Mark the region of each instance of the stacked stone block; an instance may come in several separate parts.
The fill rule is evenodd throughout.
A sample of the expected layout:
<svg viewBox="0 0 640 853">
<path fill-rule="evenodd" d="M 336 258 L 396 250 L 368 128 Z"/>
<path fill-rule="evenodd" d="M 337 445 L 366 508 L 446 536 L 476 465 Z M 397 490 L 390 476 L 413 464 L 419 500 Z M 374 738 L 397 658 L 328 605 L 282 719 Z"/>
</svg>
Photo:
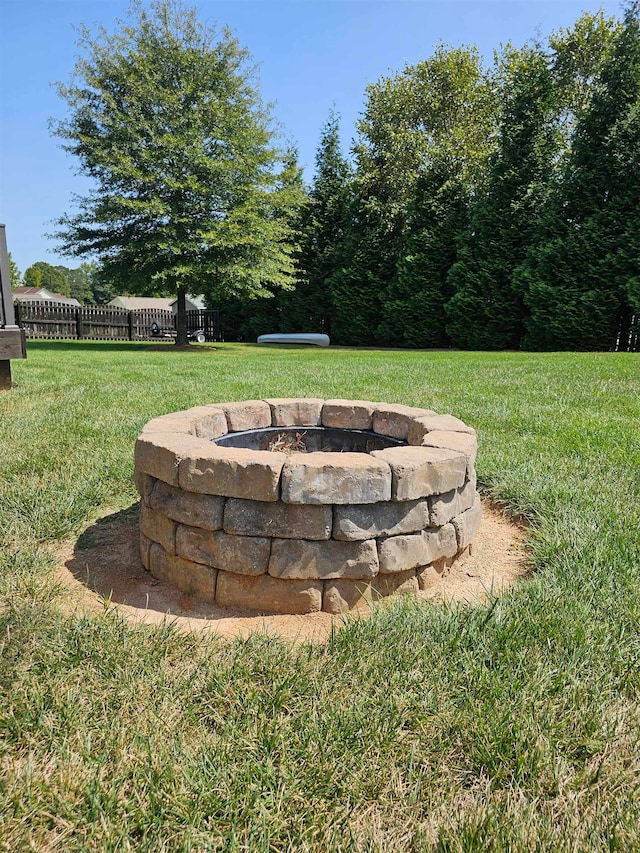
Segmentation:
<svg viewBox="0 0 640 853">
<path fill-rule="evenodd" d="M 155 576 L 204 601 L 263 612 L 306 613 L 323 610 L 336 614 L 391 594 L 414 592 L 437 582 L 451 562 L 470 545 L 481 519 L 481 506 L 475 479 L 476 432 L 456 418 L 424 409 L 366 401 L 303 399 L 268 399 L 203 406 L 153 419 L 143 429 L 135 447 L 135 480 L 141 499 L 140 543 L 142 564 Z M 346 452 L 287 453 L 218 446 L 212 442 L 226 433 L 268 427 L 319 426 L 368 430 L 408 442 L 369 454 Z"/>
</svg>

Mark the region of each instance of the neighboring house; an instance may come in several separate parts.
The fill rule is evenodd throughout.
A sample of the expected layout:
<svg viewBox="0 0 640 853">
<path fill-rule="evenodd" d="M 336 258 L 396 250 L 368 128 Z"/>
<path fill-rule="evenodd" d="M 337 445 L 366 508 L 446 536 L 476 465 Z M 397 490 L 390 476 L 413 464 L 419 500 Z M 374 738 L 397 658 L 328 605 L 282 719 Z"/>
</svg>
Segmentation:
<svg viewBox="0 0 640 853">
<path fill-rule="evenodd" d="M 61 304 L 73 306 L 80 306 L 80 302 L 74 298 L 70 298 L 58 293 L 53 292 L 45 288 L 40 288 L 29 286 L 22 286 L 12 289 L 12 297 L 14 302 L 33 301 L 38 300 L 55 302 Z"/>
<path fill-rule="evenodd" d="M 155 310 L 170 311 L 175 315 L 177 312 L 177 298 L 143 297 L 117 296 L 107 304 L 131 310 Z M 186 295 L 186 310 L 188 311 L 205 309 L 205 303 L 203 297 Z"/>
<path fill-rule="evenodd" d="M 107 304 L 125 309 L 130 311 L 137 310 L 146 310 L 171 311 L 171 305 L 174 300 L 171 298 L 147 297 L 116 296 Z"/>
<path fill-rule="evenodd" d="M 186 297 L 186 311 L 201 310 L 207 309 L 206 308 L 204 297 L 200 296 L 194 296 L 187 294 Z M 174 314 L 177 314 L 177 297 L 171 301 L 171 309 Z"/>
</svg>

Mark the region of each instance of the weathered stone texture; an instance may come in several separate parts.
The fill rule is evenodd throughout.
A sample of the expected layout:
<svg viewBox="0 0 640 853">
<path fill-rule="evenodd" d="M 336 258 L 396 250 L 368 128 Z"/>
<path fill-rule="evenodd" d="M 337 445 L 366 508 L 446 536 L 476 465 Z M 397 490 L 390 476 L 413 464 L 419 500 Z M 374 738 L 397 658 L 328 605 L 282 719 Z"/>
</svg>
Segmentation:
<svg viewBox="0 0 640 853">
<path fill-rule="evenodd" d="M 224 501 L 224 497 L 186 492 L 179 488 L 157 480 L 155 486 L 152 491 L 147 502 L 151 508 L 157 510 L 167 517 L 186 525 L 214 530 L 222 528 Z"/>
<path fill-rule="evenodd" d="M 327 427 L 352 429 L 371 430 L 373 413 L 379 404 L 368 401 L 334 399 L 325 401 L 322 411 L 322 424 Z"/>
<path fill-rule="evenodd" d="M 362 605 L 371 603 L 374 595 L 370 581 L 364 580 L 352 580 L 336 579 L 325 584 L 322 609 L 331 614 L 339 614 L 356 608 Z"/>
<path fill-rule="evenodd" d="M 148 474 L 172 485 L 178 485 L 178 470 L 180 462 L 191 454 L 197 456 L 208 449 L 209 443 L 202 439 L 187 434 L 165 433 L 143 433 L 138 439 L 135 446 L 135 466 L 138 471 Z"/>
<path fill-rule="evenodd" d="M 229 498 L 226 503 L 224 515 L 224 528 L 227 533 L 239 535 L 279 537 L 292 539 L 325 540 L 331 538 L 332 524 L 332 506 L 288 504 L 280 502 L 266 502 Z"/>
<path fill-rule="evenodd" d="M 452 524 L 448 524 L 440 528 L 425 530 L 418 534 L 397 536 L 379 542 L 378 546 L 380 566 L 380 572 L 385 574 L 419 568 L 423 567 L 442 557 L 454 556 L 458 549 L 455 530 Z"/>
<path fill-rule="evenodd" d="M 389 595 L 432 588 L 470 543 L 482 518 L 474 470 L 477 445 L 475 431 L 457 418 L 414 407 L 365 401 L 292 398 L 272 398 L 201 406 L 156 418 L 146 425 L 136 445 L 135 483 L 142 499 L 140 526 L 140 554 L 143 565 L 159 578 L 202 600 L 265 612 L 306 613 L 322 609 L 335 614 Z M 409 442 L 406 446 L 364 453 L 344 452 L 286 453 L 217 446 L 211 441 L 228 432 L 275 427 L 312 427 L 321 423 L 326 427 L 367 430 Z"/>
<path fill-rule="evenodd" d="M 141 505 L 140 526 L 140 530 L 146 537 L 154 542 L 161 544 L 165 551 L 172 554 L 175 552 L 176 523 L 160 513 L 143 504 Z"/>
<path fill-rule="evenodd" d="M 183 592 L 210 603 L 215 602 L 215 594 L 217 570 L 208 566 L 192 562 L 175 555 L 167 554 L 159 544 L 152 544 L 150 552 L 150 573 L 159 580 L 170 583 Z"/>
<path fill-rule="evenodd" d="M 256 575 L 266 572 L 268 566 L 272 540 L 262 537 L 231 536 L 221 531 L 212 532 L 179 524 L 176 536 L 176 554 L 192 561 L 204 564 L 230 572 L 248 575 Z"/>
<path fill-rule="evenodd" d="M 442 526 L 456 516 L 472 507 L 476 498 L 476 479 L 475 475 L 460 488 L 451 490 L 445 493 L 429 497 L 430 527 Z"/>
<path fill-rule="evenodd" d="M 148 504 L 151 493 L 155 485 L 158 481 L 153 477 L 137 469 L 134 471 L 134 482 L 137 491 L 143 501 Z"/>
<path fill-rule="evenodd" d="M 382 502 L 374 504 L 334 506 L 333 538 L 339 540 L 362 540 L 377 537 L 413 533 L 429 526 L 429 507 L 427 499 L 397 502 Z"/>
<path fill-rule="evenodd" d="M 192 434 L 193 419 L 183 413 L 176 413 L 157 417 L 147 422 L 142 429 L 141 434 L 143 435 L 161 433 L 188 434 Z"/>
<path fill-rule="evenodd" d="M 378 573 L 378 555 L 374 540 L 354 542 L 291 540 L 273 539 L 269 566 L 269 575 L 280 578 L 317 578 L 321 579 L 341 577 L 352 578 L 371 578 Z"/>
<path fill-rule="evenodd" d="M 393 477 L 392 492 L 392 499 L 399 501 L 409 500 L 440 493 L 462 486 L 465 480 L 467 464 L 466 459 L 462 453 L 440 448 L 412 447 L 394 447 L 372 452 L 372 456 L 390 465 Z"/>
<path fill-rule="evenodd" d="M 410 571 L 391 574 L 381 574 L 372 581 L 372 586 L 379 597 L 387 597 L 391 595 L 406 594 L 414 594 L 418 592 L 419 588 L 415 570 L 408 570 Z"/>
<path fill-rule="evenodd" d="M 239 607 L 261 612 L 278 612 L 292 614 L 304 614 L 321 611 L 322 606 L 322 582 L 315 580 L 281 580 L 265 574 L 253 578 L 219 571 L 216 590 L 216 600 L 218 605 L 224 607 Z"/>
<path fill-rule="evenodd" d="M 430 410 L 406 406 L 398 404 L 379 404 L 374 412 L 372 426 L 374 432 L 407 441 L 409 427 L 415 418 L 436 414 Z"/>
<path fill-rule="evenodd" d="M 477 451 L 477 440 L 475 435 L 456 432 L 444 431 L 437 430 L 426 434 L 422 439 L 421 446 L 443 448 L 458 451 L 464 454 L 467 460 L 467 473 L 469 477 L 472 475 L 475 464 Z"/>
<path fill-rule="evenodd" d="M 462 550 L 471 544 L 480 524 L 482 516 L 482 506 L 479 495 L 477 495 L 472 507 L 459 515 L 452 519 L 452 524 L 455 530 L 457 539 L 458 549 Z"/>
<path fill-rule="evenodd" d="M 282 500 L 288 503 L 301 504 L 347 504 L 370 503 L 389 500 L 391 496 L 391 471 L 386 462 L 374 459 L 372 455 L 359 453 L 332 453 L 317 452 L 306 454 L 296 454 L 288 459 L 284 466 L 282 474 Z"/>
<path fill-rule="evenodd" d="M 151 545 L 154 544 L 152 541 L 141 532 L 140 535 L 140 541 L 139 548 L 140 558 L 143 566 L 147 571 L 149 568 L 149 556 Z"/>
<path fill-rule="evenodd" d="M 265 501 L 276 501 L 279 496 L 279 484 L 281 471 L 287 456 L 281 453 L 219 446 L 208 444 L 199 454 L 185 459 L 180 468 L 180 486 L 187 491 Z"/>
<path fill-rule="evenodd" d="M 475 430 L 459 419 L 451 415 L 437 415 L 433 415 L 417 418 L 410 425 L 408 433 L 408 441 L 410 445 L 420 445 L 424 436 L 431 432 L 438 431 L 449 431 L 475 435 Z"/>
<path fill-rule="evenodd" d="M 269 405 L 263 400 L 255 400 L 251 401 L 222 403 L 216 405 L 223 410 L 226 416 L 228 432 L 232 432 L 263 428 L 271 426 L 271 411 Z"/>
<path fill-rule="evenodd" d="M 218 407 L 208 406 L 200 407 L 194 418 L 194 424 L 193 429 L 194 435 L 212 440 L 226 434 L 228 430 L 227 425 L 227 419 L 223 410 Z"/>
<path fill-rule="evenodd" d="M 416 574 L 420 591 L 428 591 L 439 585 L 443 577 L 449 572 L 449 567 L 446 560 L 442 559 L 419 569 Z"/>
<path fill-rule="evenodd" d="M 333 614 L 339 614 L 366 604 L 370 604 L 392 594 L 414 594 L 419 590 L 415 570 L 391 575 L 378 576 L 369 581 L 340 579 L 325 582 L 325 587 L 323 601 L 323 610 Z"/>
<path fill-rule="evenodd" d="M 321 414 L 324 400 L 314 398 L 270 398 L 265 400 L 271 411 L 271 425 L 276 426 L 318 426 L 321 422 Z"/>
</svg>

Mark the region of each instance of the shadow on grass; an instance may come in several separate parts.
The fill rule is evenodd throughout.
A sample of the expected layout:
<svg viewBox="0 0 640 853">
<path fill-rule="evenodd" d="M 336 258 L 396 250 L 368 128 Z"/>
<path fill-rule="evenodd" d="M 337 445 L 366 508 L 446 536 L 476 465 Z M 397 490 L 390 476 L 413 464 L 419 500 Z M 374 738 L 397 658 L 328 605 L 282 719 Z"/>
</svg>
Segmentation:
<svg viewBox="0 0 640 853">
<path fill-rule="evenodd" d="M 153 346 L 159 346 L 158 342 L 101 341 L 79 340 L 39 340 L 27 339 L 27 350 L 49 352 L 85 351 L 98 352 L 147 351 Z M 160 344 L 164 348 L 170 349 L 174 346 L 172 342 Z"/>
<path fill-rule="evenodd" d="M 177 346 L 171 341 L 101 341 L 79 340 L 38 340 L 28 339 L 27 344 L 27 351 L 35 352 L 56 353 L 84 352 L 91 353 L 154 353 L 163 352 L 170 354 L 191 353 L 225 355 L 253 355 L 257 352 L 268 353 L 315 352 L 332 349 L 308 345 L 288 344 L 269 345 L 247 342 L 229 342 L 219 343 L 208 342 L 204 344 L 192 343 L 186 346 Z"/>
</svg>

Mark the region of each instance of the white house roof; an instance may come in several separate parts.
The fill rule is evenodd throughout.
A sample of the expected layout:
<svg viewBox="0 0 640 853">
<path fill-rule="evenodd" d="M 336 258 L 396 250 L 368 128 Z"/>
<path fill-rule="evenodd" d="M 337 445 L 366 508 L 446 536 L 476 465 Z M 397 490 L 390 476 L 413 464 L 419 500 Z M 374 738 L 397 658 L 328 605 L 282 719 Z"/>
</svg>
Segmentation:
<svg viewBox="0 0 640 853">
<path fill-rule="evenodd" d="M 193 306 L 193 310 L 204 310 L 206 306 L 203 295 L 195 296 L 188 294 L 186 296 L 186 302 L 192 306 Z M 173 298 L 171 302 L 172 307 L 177 304 L 177 298 Z"/>
<path fill-rule="evenodd" d="M 109 304 L 129 310 L 162 310 L 171 311 L 171 305 L 176 300 L 171 298 L 118 296 L 110 300 Z"/>
<path fill-rule="evenodd" d="M 71 298 L 44 288 L 38 288 L 30 286 L 23 286 L 12 289 L 12 296 L 14 301 L 31 301 L 35 300 L 50 301 L 73 306 L 80 306 L 80 302 L 76 298 Z"/>
</svg>

